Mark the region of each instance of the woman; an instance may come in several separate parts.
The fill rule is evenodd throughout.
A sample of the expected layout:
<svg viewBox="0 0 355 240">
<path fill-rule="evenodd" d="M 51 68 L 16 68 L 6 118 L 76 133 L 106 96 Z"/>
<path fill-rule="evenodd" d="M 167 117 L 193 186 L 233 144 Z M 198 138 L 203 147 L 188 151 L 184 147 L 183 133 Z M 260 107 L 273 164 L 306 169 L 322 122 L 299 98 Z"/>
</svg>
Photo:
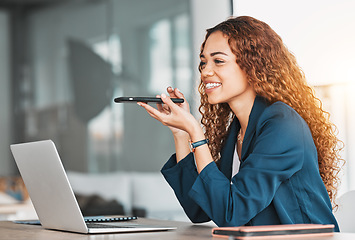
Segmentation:
<svg viewBox="0 0 355 240">
<path fill-rule="evenodd" d="M 208 30 L 201 48 L 199 69 L 201 74 L 199 89 L 201 96 L 201 104 L 199 109 L 202 115 L 201 124 L 190 114 L 188 103 L 174 104 L 168 96 L 161 94 L 164 105 L 158 105 L 156 109 L 144 103 L 139 103 L 150 115 L 170 128 L 174 137 L 176 152 L 162 168 L 162 172 L 192 222 L 204 222 L 212 220 L 219 226 L 262 225 L 308 223 L 335 224 L 335 230 L 339 231 L 337 223 L 332 213 L 331 200 L 334 200 L 339 169 L 338 164 L 340 160 L 337 147 L 338 140 L 334 134 L 333 124 L 329 122 L 328 115 L 321 109 L 319 100 L 315 98 L 313 91 L 306 83 L 305 78 L 294 57 L 287 49 L 278 35 L 265 23 L 250 17 L 243 16 L 229 19 Z M 171 97 L 185 98 L 178 89 L 169 87 L 167 91 Z M 193 143 L 191 152 L 188 141 Z"/>
</svg>

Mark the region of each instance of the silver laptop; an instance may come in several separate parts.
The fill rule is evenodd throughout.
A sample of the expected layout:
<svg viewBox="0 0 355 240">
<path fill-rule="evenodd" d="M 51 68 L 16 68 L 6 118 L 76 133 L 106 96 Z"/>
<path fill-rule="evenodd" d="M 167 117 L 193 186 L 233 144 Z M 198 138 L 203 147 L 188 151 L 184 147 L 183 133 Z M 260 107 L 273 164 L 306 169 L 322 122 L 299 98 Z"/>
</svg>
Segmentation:
<svg viewBox="0 0 355 240">
<path fill-rule="evenodd" d="M 76 199 L 69 182 L 65 171 L 54 143 L 50 140 L 18 144 L 14 144 L 10 146 L 12 152 L 33 204 L 41 224 L 44 228 L 51 229 L 82 233 L 99 233 L 128 232 L 151 231 L 159 231 L 175 229 L 175 227 L 142 225 L 134 222 L 137 220 L 117 222 L 104 222 L 86 223 L 84 219 Z"/>
</svg>

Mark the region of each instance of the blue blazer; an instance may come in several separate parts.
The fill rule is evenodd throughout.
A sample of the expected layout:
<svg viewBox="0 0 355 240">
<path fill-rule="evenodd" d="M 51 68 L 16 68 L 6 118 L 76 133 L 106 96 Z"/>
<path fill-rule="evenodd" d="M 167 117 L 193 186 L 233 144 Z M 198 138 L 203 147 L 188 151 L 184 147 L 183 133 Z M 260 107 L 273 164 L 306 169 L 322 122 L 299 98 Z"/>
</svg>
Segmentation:
<svg viewBox="0 0 355 240">
<path fill-rule="evenodd" d="M 270 105 L 264 98 L 257 96 L 253 105 L 243 143 L 239 172 L 232 178 L 232 164 L 235 145 L 240 127 L 239 121 L 236 117 L 231 125 L 223 147 L 218 165 L 214 162 L 209 164 L 198 174 L 195 164 L 193 152 L 189 154 L 177 164 L 175 153 L 163 167 L 161 171 L 167 181 L 174 191 L 185 212 L 192 222 L 198 223 L 212 220 L 219 226 L 263 225 L 308 223 L 335 224 L 335 231 L 339 231 L 338 225 L 332 213 L 332 206 L 324 184 L 319 174 L 317 152 L 309 127 L 296 111 L 280 101 Z"/>
</svg>

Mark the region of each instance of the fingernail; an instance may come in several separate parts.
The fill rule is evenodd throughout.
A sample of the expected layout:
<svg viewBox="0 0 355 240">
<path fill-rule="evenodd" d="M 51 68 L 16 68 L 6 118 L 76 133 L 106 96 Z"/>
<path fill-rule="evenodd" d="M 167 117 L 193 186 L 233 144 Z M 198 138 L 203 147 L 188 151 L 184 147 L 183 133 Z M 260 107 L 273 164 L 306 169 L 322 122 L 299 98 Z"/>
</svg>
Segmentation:
<svg viewBox="0 0 355 240">
<path fill-rule="evenodd" d="M 166 98 L 166 96 L 163 92 L 161 95 L 161 98 Z"/>
<path fill-rule="evenodd" d="M 175 89 L 179 92 L 182 92 L 177 88 Z"/>
<path fill-rule="evenodd" d="M 140 102 L 137 102 L 137 105 L 142 106 Z"/>
</svg>

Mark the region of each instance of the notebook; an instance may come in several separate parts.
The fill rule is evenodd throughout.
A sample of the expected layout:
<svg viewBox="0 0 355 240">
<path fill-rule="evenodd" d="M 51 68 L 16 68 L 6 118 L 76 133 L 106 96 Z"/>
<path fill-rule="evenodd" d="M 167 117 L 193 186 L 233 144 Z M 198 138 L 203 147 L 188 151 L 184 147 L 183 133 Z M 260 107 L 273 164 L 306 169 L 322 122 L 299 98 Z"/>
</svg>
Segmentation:
<svg viewBox="0 0 355 240">
<path fill-rule="evenodd" d="M 217 227 L 212 229 L 212 233 L 213 237 L 218 237 L 248 240 L 257 239 L 275 239 L 273 238 L 282 239 L 286 239 L 292 237 L 304 237 L 301 239 L 305 239 L 306 237 L 329 236 L 333 235 L 334 231 L 334 224 L 283 224 L 281 225 L 275 225 L 253 226 L 225 227 Z"/>
<path fill-rule="evenodd" d="M 14 144 L 10 146 L 13 155 L 29 194 L 41 224 L 44 228 L 81 233 L 113 233 L 157 231 L 163 231 L 175 229 L 177 227 L 161 226 L 155 226 L 138 224 L 135 220 L 114 222 L 104 222 L 96 221 L 93 223 L 86 223 L 80 209 L 68 179 L 55 145 L 53 141 L 49 140 L 18 144 Z"/>
</svg>

